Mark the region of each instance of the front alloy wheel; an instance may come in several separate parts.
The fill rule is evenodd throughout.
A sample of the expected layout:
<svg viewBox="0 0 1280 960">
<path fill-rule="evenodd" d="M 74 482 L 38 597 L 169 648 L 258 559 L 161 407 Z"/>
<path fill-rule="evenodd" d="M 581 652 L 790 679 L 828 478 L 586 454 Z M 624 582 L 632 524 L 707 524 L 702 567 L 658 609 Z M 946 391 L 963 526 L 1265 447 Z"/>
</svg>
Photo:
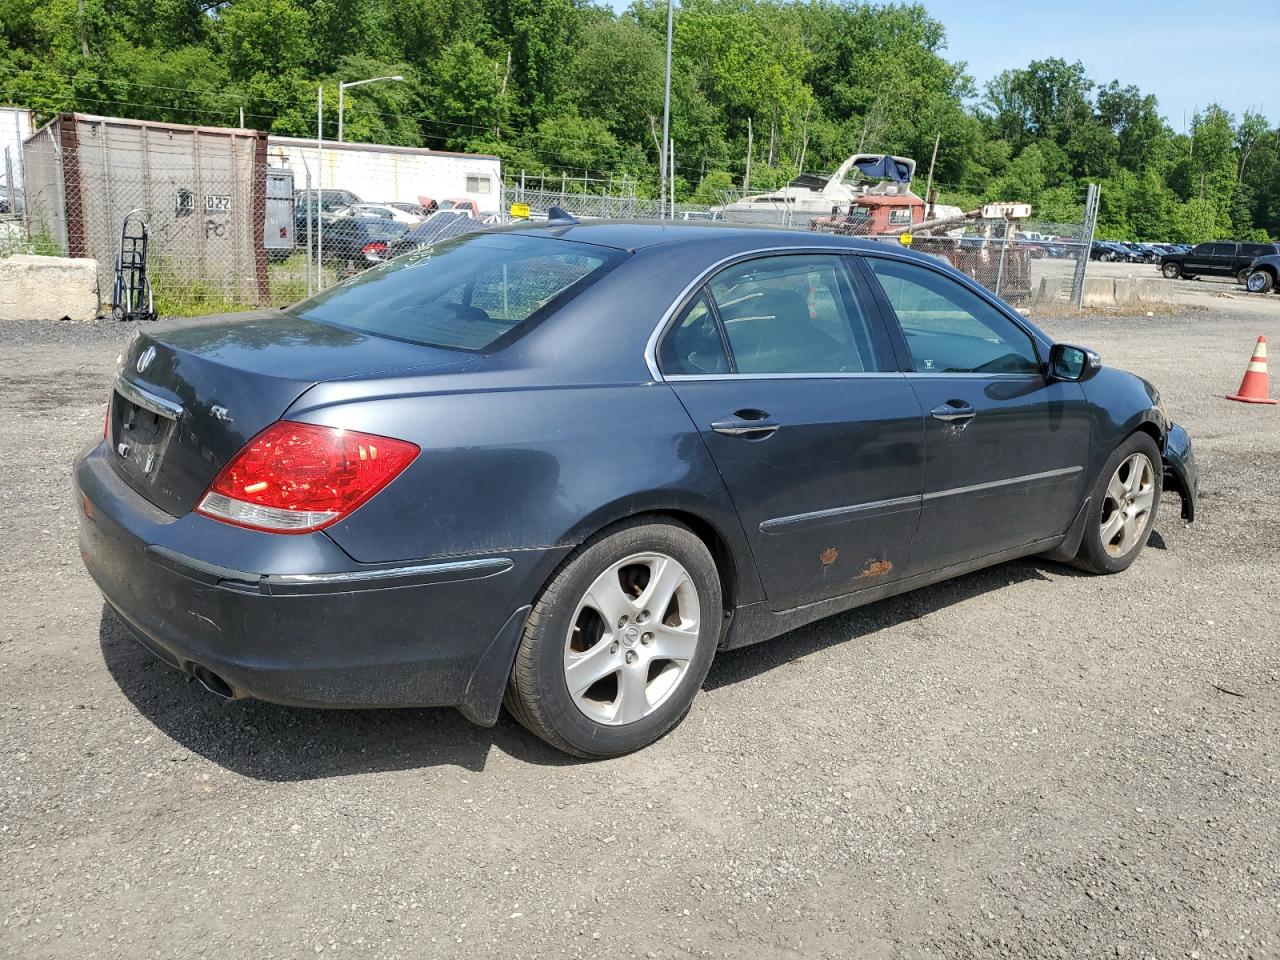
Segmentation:
<svg viewBox="0 0 1280 960">
<path fill-rule="evenodd" d="M 1131 435 L 1113 451 L 1094 482 L 1080 548 L 1074 563 L 1083 569 L 1100 574 L 1118 573 L 1132 564 L 1148 541 L 1156 520 L 1162 488 L 1162 458 L 1155 440 L 1147 433 L 1140 431 Z"/>
<path fill-rule="evenodd" d="M 1107 486 L 1100 522 L 1100 536 L 1102 544 L 1110 556 L 1118 558 L 1129 554 L 1148 531 L 1156 489 L 1152 463 L 1145 453 L 1138 452 L 1124 460 L 1116 470 Z"/>
</svg>

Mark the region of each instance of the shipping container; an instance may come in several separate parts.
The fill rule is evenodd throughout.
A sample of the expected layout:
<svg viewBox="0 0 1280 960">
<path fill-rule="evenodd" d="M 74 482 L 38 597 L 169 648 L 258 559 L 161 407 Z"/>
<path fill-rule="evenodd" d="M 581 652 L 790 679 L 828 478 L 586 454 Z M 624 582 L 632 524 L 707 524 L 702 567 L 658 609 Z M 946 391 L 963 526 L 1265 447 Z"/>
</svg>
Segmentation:
<svg viewBox="0 0 1280 960">
<path fill-rule="evenodd" d="M 398 146 L 326 141 L 318 149 L 316 139 L 268 136 L 268 153 L 272 166 L 287 166 L 293 171 L 295 190 L 323 188 L 348 190 L 367 202 L 397 202 L 418 203 L 423 197 L 435 200 L 462 198 L 474 200 L 481 211 L 499 211 L 501 206 L 501 160 L 496 156 L 447 152 Z"/>
<path fill-rule="evenodd" d="M 131 210 L 142 209 L 151 237 L 149 272 L 159 301 L 169 289 L 188 292 L 197 287 L 207 300 L 237 304 L 268 303 L 267 252 L 263 242 L 267 201 L 267 135 L 250 129 L 192 126 L 70 113 L 63 113 L 28 137 L 23 150 L 28 190 L 27 226 L 33 240 L 44 237 L 70 257 L 93 257 L 99 262 L 100 290 L 110 290 L 123 219 Z"/>
</svg>

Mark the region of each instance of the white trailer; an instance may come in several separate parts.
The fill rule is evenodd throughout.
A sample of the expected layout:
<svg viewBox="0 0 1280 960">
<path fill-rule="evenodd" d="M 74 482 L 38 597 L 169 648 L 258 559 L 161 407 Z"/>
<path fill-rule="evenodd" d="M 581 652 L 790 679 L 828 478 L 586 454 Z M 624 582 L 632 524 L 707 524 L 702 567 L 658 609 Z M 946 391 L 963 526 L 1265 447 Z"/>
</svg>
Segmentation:
<svg viewBox="0 0 1280 960">
<path fill-rule="evenodd" d="M 288 166 L 293 172 L 295 190 L 316 189 L 340 189 L 352 192 L 367 202 L 418 202 L 423 196 L 438 201 L 446 199 L 467 198 L 475 201 L 481 211 L 498 211 L 501 205 L 501 160 L 496 156 L 447 152 L 399 146 L 327 141 L 318 149 L 315 139 L 268 136 L 268 162 L 273 166 Z"/>
</svg>

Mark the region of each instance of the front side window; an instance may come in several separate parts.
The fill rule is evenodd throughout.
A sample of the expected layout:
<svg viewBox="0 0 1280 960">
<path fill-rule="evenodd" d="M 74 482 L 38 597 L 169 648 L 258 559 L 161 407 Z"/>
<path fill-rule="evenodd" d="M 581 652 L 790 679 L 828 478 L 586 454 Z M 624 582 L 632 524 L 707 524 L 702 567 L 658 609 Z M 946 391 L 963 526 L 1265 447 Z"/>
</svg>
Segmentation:
<svg viewBox="0 0 1280 960">
<path fill-rule="evenodd" d="M 789 255 L 755 259 L 727 268 L 710 282 L 709 290 L 720 316 L 738 374 L 821 373 L 865 372 L 882 369 L 874 347 L 868 315 L 850 284 L 841 258 L 835 255 Z"/>
<path fill-rule="evenodd" d="M 1040 364 L 1030 337 L 987 301 L 946 275 L 912 263 L 868 256 L 865 261 L 877 279 L 897 318 L 913 358 L 913 367 L 916 372 L 947 373 L 1029 374 L 1039 372 Z"/>
<path fill-rule="evenodd" d="M 292 315 L 416 343 L 450 349 L 483 350 L 538 319 L 542 312 L 566 301 L 620 260 L 624 254 L 597 246 L 550 238 L 495 234 L 472 234 L 418 250 L 358 275 L 288 309 Z"/>
</svg>

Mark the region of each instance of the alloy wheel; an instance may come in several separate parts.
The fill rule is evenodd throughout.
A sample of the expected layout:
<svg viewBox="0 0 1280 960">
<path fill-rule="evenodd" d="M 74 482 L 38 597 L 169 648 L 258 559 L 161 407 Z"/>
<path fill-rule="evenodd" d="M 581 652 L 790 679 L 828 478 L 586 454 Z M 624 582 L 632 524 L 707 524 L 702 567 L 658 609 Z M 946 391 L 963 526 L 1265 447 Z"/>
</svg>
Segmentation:
<svg viewBox="0 0 1280 960">
<path fill-rule="evenodd" d="M 650 552 L 631 555 L 611 565 L 594 580 L 577 606 L 566 637 L 563 657 L 565 685 L 576 707 L 591 720 L 608 725 L 623 725 L 640 720 L 660 707 L 680 685 L 697 650 L 701 620 L 697 590 L 688 571 L 680 562 L 662 553 Z"/>
<path fill-rule="evenodd" d="M 1113 557 L 1124 557 L 1140 542 L 1150 521 L 1155 495 L 1155 474 L 1151 460 L 1144 453 L 1136 453 L 1122 461 L 1107 486 L 1100 519 L 1101 539 L 1107 553 Z"/>
</svg>

